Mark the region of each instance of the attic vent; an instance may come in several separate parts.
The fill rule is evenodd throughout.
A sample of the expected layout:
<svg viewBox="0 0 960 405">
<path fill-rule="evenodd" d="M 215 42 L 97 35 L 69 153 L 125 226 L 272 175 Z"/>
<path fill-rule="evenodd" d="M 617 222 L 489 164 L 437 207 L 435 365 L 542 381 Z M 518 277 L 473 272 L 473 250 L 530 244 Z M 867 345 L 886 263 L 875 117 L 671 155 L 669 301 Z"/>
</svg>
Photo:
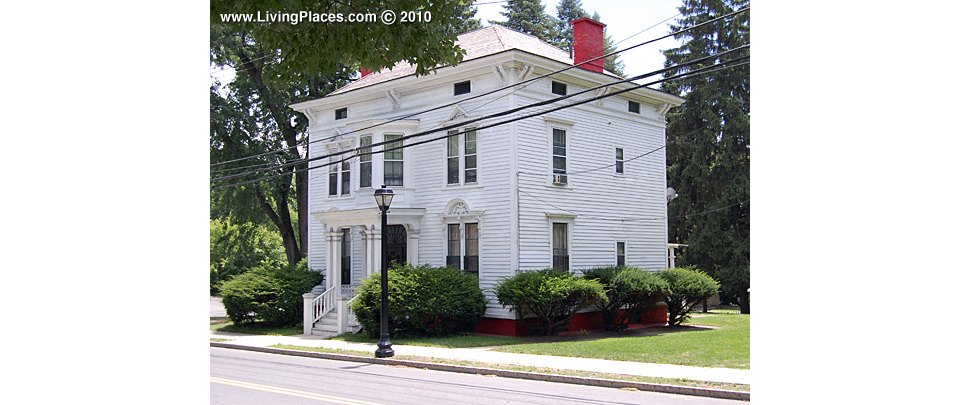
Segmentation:
<svg viewBox="0 0 960 405">
<path fill-rule="evenodd" d="M 632 101 L 628 101 L 628 111 L 630 112 L 639 114 L 640 112 L 640 105 L 638 102 Z"/>
<path fill-rule="evenodd" d="M 552 83 L 552 93 L 560 95 L 566 95 L 567 93 L 567 84 L 554 81 Z"/>
<path fill-rule="evenodd" d="M 343 108 L 335 110 L 335 119 L 338 120 L 347 118 L 347 108 Z"/>
<path fill-rule="evenodd" d="M 454 96 L 458 95 L 470 93 L 471 91 L 470 81 L 466 81 L 462 82 L 456 83 L 454 85 Z"/>
</svg>

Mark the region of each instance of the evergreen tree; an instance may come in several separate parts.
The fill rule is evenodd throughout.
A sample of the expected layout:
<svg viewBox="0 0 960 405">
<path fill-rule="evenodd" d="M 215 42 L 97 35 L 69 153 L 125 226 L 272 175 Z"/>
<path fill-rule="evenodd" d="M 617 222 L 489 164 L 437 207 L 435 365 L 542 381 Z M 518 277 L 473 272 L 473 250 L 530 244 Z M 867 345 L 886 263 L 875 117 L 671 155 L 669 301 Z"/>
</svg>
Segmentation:
<svg viewBox="0 0 960 405">
<path fill-rule="evenodd" d="M 590 17 L 587 13 L 581 6 L 580 0 L 563 0 L 556 6 L 557 18 L 557 25 L 556 30 L 558 35 L 556 40 L 554 41 L 558 47 L 564 50 L 569 50 L 572 45 L 574 39 L 572 22 L 581 18 Z"/>
<path fill-rule="evenodd" d="M 558 36 L 556 31 L 557 21 L 554 17 L 544 12 L 544 6 L 540 0 L 509 0 L 500 14 L 507 17 L 507 21 L 488 21 L 492 24 L 496 24 L 511 28 L 537 37 L 544 41 L 558 47 L 557 38 Z"/>
<path fill-rule="evenodd" d="M 478 9 L 472 5 L 475 0 L 468 0 L 459 3 L 455 6 L 456 13 L 451 22 L 443 27 L 443 32 L 448 36 L 456 36 L 460 34 L 482 28 L 482 23 L 479 19 L 475 18 Z"/>
<path fill-rule="evenodd" d="M 680 197 L 670 202 L 669 240 L 690 245 L 678 251 L 678 265 L 695 265 L 720 281 L 725 296 L 736 294 L 740 299 L 741 312 L 749 314 L 749 123 L 749 65 L 708 74 L 668 81 L 661 86 L 664 91 L 684 97 L 687 101 L 668 115 L 667 136 L 668 184 L 679 192 Z M 664 51 L 667 67 L 741 46 L 749 42 L 749 11 L 680 35 L 681 47 Z M 748 6 L 750 0 L 684 0 L 680 10 L 682 17 L 671 29 L 675 32 Z M 703 66 L 691 66 L 673 71 L 664 76 L 669 77 Z M 748 50 L 722 57 L 726 59 L 747 55 Z"/>
</svg>

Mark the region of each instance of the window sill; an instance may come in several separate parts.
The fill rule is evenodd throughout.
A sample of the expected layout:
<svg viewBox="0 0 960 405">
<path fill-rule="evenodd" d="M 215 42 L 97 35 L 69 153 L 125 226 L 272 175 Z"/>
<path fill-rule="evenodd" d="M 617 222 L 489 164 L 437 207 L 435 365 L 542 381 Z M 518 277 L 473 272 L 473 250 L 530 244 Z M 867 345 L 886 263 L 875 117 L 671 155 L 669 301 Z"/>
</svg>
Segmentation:
<svg viewBox="0 0 960 405">
<path fill-rule="evenodd" d="M 440 189 L 445 190 L 459 190 L 480 189 L 484 187 L 483 183 L 479 183 L 459 184 L 446 184 Z"/>
</svg>

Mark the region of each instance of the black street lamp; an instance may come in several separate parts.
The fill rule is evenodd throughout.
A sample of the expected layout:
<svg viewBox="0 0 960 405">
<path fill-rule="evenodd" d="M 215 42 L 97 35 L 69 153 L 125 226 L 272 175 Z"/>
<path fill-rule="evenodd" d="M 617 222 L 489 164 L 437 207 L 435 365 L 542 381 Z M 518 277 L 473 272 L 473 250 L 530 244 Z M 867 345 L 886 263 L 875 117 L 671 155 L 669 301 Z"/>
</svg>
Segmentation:
<svg viewBox="0 0 960 405">
<path fill-rule="evenodd" d="M 381 211 L 381 310 L 380 327 L 381 335 L 375 355 L 376 358 L 392 357 L 394 353 L 389 337 L 388 326 L 388 299 L 387 295 L 388 271 L 388 267 L 389 263 L 387 255 L 386 237 L 387 219 L 387 211 L 392 201 L 394 194 L 392 190 L 385 188 L 385 184 L 380 186 L 382 187 L 374 192 L 374 197 Z"/>
</svg>

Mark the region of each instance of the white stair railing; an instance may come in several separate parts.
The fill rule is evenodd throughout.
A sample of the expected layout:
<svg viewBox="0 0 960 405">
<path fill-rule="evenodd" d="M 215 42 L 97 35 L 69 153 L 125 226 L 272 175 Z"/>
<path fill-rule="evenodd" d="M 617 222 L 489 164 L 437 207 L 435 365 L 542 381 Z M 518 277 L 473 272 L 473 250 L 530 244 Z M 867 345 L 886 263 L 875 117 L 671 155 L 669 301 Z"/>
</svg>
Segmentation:
<svg viewBox="0 0 960 405">
<path fill-rule="evenodd" d="M 313 299 L 313 318 L 312 322 L 314 323 L 320 320 L 321 318 L 332 310 L 336 308 L 337 294 L 338 290 L 336 288 L 332 288 Z"/>
</svg>

